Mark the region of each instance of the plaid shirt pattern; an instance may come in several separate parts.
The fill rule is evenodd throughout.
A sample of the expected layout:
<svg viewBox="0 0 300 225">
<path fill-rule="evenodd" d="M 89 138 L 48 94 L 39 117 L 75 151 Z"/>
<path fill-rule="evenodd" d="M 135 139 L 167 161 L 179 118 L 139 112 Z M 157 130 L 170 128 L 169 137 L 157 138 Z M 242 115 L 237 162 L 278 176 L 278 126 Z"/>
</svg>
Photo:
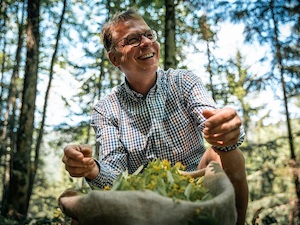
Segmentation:
<svg viewBox="0 0 300 225">
<path fill-rule="evenodd" d="M 180 161 L 186 168 L 189 172 L 195 170 L 205 150 L 202 134 L 205 119 L 202 115 L 202 109 L 216 109 L 216 104 L 206 90 L 200 78 L 191 72 L 186 70 L 176 70 L 170 69 L 166 71 L 158 69 L 156 83 L 145 96 L 130 89 L 126 81 L 122 84 L 114 88 L 111 93 L 97 103 L 93 111 L 91 124 L 95 131 L 100 150 L 98 164 L 100 168 L 100 172 L 94 180 L 88 181 L 91 187 L 96 186 L 102 188 L 107 185 L 111 185 L 118 174 L 127 169 L 129 173 L 133 173 L 141 164 L 146 166 L 149 161 L 157 158 L 164 159 L 168 159 L 172 165 Z M 236 145 L 224 148 L 225 151 L 235 148 L 243 142 L 243 132 L 241 132 L 240 140 Z"/>
</svg>

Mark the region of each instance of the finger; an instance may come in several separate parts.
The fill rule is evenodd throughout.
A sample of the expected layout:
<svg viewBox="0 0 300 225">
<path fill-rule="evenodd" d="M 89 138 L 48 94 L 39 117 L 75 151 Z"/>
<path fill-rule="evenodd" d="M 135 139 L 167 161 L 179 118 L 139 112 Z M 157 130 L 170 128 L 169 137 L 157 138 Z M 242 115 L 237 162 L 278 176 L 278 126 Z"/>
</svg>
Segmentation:
<svg viewBox="0 0 300 225">
<path fill-rule="evenodd" d="M 62 160 L 63 162 L 66 166 L 75 167 L 84 167 L 83 159 L 75 159 L 65 156 L 64 156 Z"/>
<path fill-rule="evenodd" d="M 235 129 L 228 133 L 220 135 L 208 136 L 210 135 L 204 135 L 204 137 L 208 143 L 212 144 L 212 145 L 221 147 L 234 145 L 235 144 L 238 142 L 239 135 L 240 133 L 240 129 Z"/>
<path fill-rule="evenodd" d="M 83 153 L 84 157 L 92 157 L 92 149 L 89 145 L 85 144 L 81 145 L 80 146 L 80 151 Z"/>
<path fill-rule="evenodd" d="M 84 156 L 79 145 L 67 145 L 64 149 L 64 154 L 67 158 L 71 158 L 75 160 L 81 160 Z"/>
<path fill-rule="evenodd" d="M 82 159 L 82 165 L 87 168 L 92 168 L 95 164 L 95 162 L 93 158 L 91 157 L 86 157 Z"/>
<path fill-rule="evenodd" d="M 240 130 L 241 129 L 237 128 L 233 130 L 232 130 L 229 132 L 221 134 L 222 133 L 214 134 L 210 134 L 208 135 L 204 134 L 203 137 L 208 140 L 216 142 L 218 141 L 227 142 L 230 140 L 234 139 L 238 140 L 240 134 Z"/>
<path fill-rule="evenodd" d="M 203 110 L 202 113 L 203 116 L 207 119 L 216 114 L 217 110 Z"/>
<path fill-rule="evenodd" d="M 84 167 L 73 167 L 66 165 L 65 169 L 69 172 L 70 176 L 75 177 L 87 177 L 91 172 L 94 166 Z"/>
<path fill-rule="evenodd" d="M 91 171 L 91 168 L 87 167 L 74 167 L 67 165 L 66 165 L 65 169 L 69 172 L 70 176 L 75 177 L 84 177 L 88 175 Z"/>
<path fill-rule="evenodd" d="M 241 121 L 239 117 L 237 116 L 232 119 L 226 122 L 214 127 L 208 128 L 210 127 L 206 127 L 203 129 L 203 133 L 206 135 L 210 135 L 219 136 L 230 132 L 237 129 L 240 129 L 241 123 Z"/>
<path fill-rule="evenodd" d="M 92 157 L 92 149 L 89 145 L 85 144 L 81 145 L 80 146 L 82 154 L 83 152 L 84 158 L 82 160 L 83 165 L 86 167 L 92 167 L 95 163 L 93 158 Z"/>
<path fill-rule="evenodd" d="M 215 114 L 211 116 L 206 120 L 205 125 L 206 128 L 211 129 L 227 122 L 231 120 L 237 116 L 236 112 L 234 109 L 228 108 L 223 108 L 223 109 L 215 111 L 214 110 Z"/>
</svg>

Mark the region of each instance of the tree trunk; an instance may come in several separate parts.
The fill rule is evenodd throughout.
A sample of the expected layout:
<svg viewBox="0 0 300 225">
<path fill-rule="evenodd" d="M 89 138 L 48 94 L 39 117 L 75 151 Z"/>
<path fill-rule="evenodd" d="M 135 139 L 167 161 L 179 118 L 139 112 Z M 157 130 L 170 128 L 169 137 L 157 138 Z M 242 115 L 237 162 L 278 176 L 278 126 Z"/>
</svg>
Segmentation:
<svg viewBox="0 0 300 225">
<path fill-rule="evenodd" d="M 35 104 L 37 84 L 38 65 L 39 47 L 39 16 L 40 0 L 28 0 L 27 11 L 28 18 L 27 27 L 27 38 L 26 43 L 27 53 L 22 100 L 22 105 L 19 122 L 19 126 L 17 140 L 17 146 L 16 151 L 13 155 L 12 160 L 12 167 L 10 183 L 10 189 L 8 199 L 9 215 L 15 219 L 21 220 L 25 219 L 27 215 L 30 197 L 30 193 L 29 189 L 32 165 L 31 162 L 32 139 L 34 127 L 34 120 Z"/>
<path fill-rule="evenodd" d="M 97 87 L 96 87 L 98 90 L 98 94 L 97 99 L 100 100 L 101 96 L 101 94 L 103 87 L 102 83 L 104 79 L 105 71 L 104 72 L 105 61 L 109 60 L 108 59 L 107 57 L 105 48 L 103 48 L 101 52 L 101 56 L 100 71 Z M 111 7 L 110 5 L 111 1 L 109 0 L 106 3 L 106 9 L 108 10 L 107 15 L 106 21 L 108 21 L 108 20 L 111 15 Z M 94 157 L 98 159 L 99 155 L 99 143 L 97 142 L 95 142 L 95 148 Z"/>
<path fill-rule="evenodd" d="M 33 186 L 37 169 L 38 167 L 40 148 L 42 142 L 46 117 L 47 111 L 49 93 L 50 91 L 53 78 L 53 68 L 55 64 L 56 60 L 57 51 L 58 51 L 59 42 L 61 34 L 61 30 L 65 14 L 67 4 L 67 0 L 63 0 L 63 7 L 60 19 L 58 26 L 58 29 L 56 37 L 56 42 L 54 47 L 54 51 L 52 56 L 50 68 L 48 85 L 46 91 L 44 99 L 44 103 L 42 115 L 42 119 L 39 131 L 38 132 L 38 136 L 36 145 L 35 150 L 35 154 L 34 163 L 32 167 L 30 179 L 29 190 L 29 195 L 31 196 L 33 190 Z"/>
<path fill-rule="evenodd" d="M 6 38 L 5 36 L 7 28 L 6 27 L 6 22 L 7 18 L 6 13 L 6 9 L 7 7 L 5 2 L 4 4 L 1 0 L 0 3 L 0 20 L 2 23 L 0 26 L 0 34 L 1 32 L 0 41 L 4 40 L 3 41 L 2 54 L 1 73 L 0 88 L 1 86 L 0 95 L 0 112 L 2 112 L 2 106 L 3 108 L 2 101 L 3 97 L 4 81 L 5 62 L 6 60 Z M 0 160 L 1 158 L 1 148 L 0 150 Z M 1 18 L 3 15 L 3 19 Z"/>
<path fill-rule="evenodd" d="M 166 70 L 170 68 L 174 68 L 177 66 L 176 57 L 176 51 L 175 32 L 175 5 L 174 0 L 165 0 L 166 11 L 165 20 L 165 50 L 164 69 Z"/>
<path fill-rule="evenodd" d="M 210 47 L 210 42 L 212 38 L 210 34 L 212 34 L 211 30 L 210 32 L 210 27 L 208 23 L 207 25 L 207 18 L 205 14 L 204 17 L 203 26 L 201 26 L 199 27 L 203 27 L 203 39 L 205 40 L 206 44 L 206 48 L 207 62 L 208 60 L 207 67 L 207 71 L 209 74 L 209 79 L 210 81 L 209 86 L 211 91 L 212 97 L 215 101 L 216 99 L 216 95 L 213 84 L 213 79 L 214 75 L 212 69 L 212 57 Z"/>
<path fill-rule="evenodd" d="M 294 215 L 293 224 L 298 224 L 299 221 L 295 221 L 300 219 L 300 191 L 299 170 L 298 165 L 297 163 L 295 151 L 293 138 L 291 125 L 289 112 L 288 101 L 287 97 L 285 81 L 284 76 L 284 69 L 282 60 L 283 58 L 281 51 L 281 45 L 279 39 L 277 23 L 274 12 L 274 1 L 271 1 L 270 6 L 273 24 L 274 24 L 274 38 L 276 50 L 276 57 L 278 64 L 280 73 L 281 83 L 283 95 L 283 100 L 285 108 L 286 120 L 288 135 L 289 144 L 290 150 L 290 166 L 292 167 L 293 173 L 293 179 L 295 186 L 296 193 L 297 199 L 296 210 L 295 208 L 296 215 Z"/>
<path fill-rule="evenodd" d="M 6 102 L 6 110 L 4 116 L 4 122 L 1 137 L 1 152 L 5 153 L 4 160 L 5 169 L 3 180 L 3 185 L 2 206 L 1 211 L 2 215 L 7 215 L 7 205 L 9 185 L 10 163 L 12 149 L 9 147 L 15 144 L 12 139 L 11 136 L 15 127 L 13 122 L 14 120 L 12 117 L 15 113 L 11 113 L 15 107 L 17 95 L 17 85 L 16 83 L 19 76 L 19 71 L 21 56 L 21 52 L 23 45 L 24 34 L 23 29 L 24 27 L 23 22 L 25 11 L 25 4 L 23 4 L 22 13 L 22 18 L 20 23 L 19 21 L 19 34 L 14 67 L 9 88 L 8 95 Z M 10 127 L 10 129 L 7 128 Z M 1 153 L 0 156 L 1 158 Z"/>
</svg>

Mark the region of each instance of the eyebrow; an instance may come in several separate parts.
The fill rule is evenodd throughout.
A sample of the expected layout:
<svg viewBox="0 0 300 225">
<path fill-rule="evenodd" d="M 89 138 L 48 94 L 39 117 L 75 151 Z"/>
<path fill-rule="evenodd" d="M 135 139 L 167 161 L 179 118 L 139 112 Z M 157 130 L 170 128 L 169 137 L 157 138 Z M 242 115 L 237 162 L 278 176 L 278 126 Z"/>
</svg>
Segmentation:
<svg viewBox="0 0 300 225">
<path fill-rule="evenodd" d="M 149 29 L 143 30 L 139 32 L 140 31 L 132 32 L 130 33 L 123 38 L 122 39 L 126 38 L 127 37 L 132 34 L 142 34 L 148 31 L 149 31 L 153 30 L 151 28 Z"/>
<path fill-rule="evenodd" d="M 127 38 L 129 36 L 133 34 L 142 34 L 148 31 L 152 31 L 152 29 L 150 28 L 145 30 L 144 30 L 140 32 L 136 31 L 137 32 L 132 32 L 126 35 L 125 37 L 121 38 L 117 41 L 114 43 L 116 44 Z"/>
</svg>

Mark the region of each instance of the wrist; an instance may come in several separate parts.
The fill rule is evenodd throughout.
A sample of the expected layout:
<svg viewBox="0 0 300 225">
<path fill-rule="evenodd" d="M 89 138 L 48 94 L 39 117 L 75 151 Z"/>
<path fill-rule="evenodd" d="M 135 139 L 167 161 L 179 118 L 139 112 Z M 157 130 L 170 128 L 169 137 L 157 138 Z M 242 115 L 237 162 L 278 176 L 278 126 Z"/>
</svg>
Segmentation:
<svg viewBox="0 0 300 225">
<path fill-rule="evenodd" d="M 96 164 L 95 160 L 92 168 L 90 172 L 85 178 L 89 180 L 91 180 L 95 179 L 98 175 L 100 171 L 100 169 L 97 163 Z"/>
<path fill-rule="evenodd" d="M 225 147 L 215 146 L 211 146 L 213 150 L 219 150 L 217 151 L 227 152 L 235 149 L 240 145 L 236 144 L 234 145 Z"/>
</svg>

